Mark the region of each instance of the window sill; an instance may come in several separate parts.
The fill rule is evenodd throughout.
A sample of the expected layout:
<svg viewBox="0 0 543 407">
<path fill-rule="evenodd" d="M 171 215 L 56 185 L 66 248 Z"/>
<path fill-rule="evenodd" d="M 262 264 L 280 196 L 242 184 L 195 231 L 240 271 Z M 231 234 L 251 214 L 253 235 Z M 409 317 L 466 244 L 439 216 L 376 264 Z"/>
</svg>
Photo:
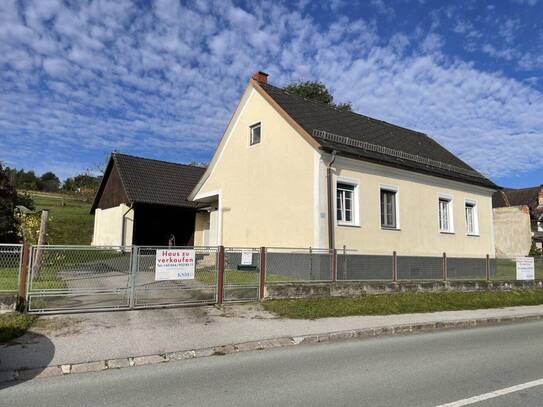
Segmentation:
<svg viewBox="0 0 543 407">
<path fill-rule="evenodd" d="M 390 227 L 381 226 L 381 230 L 392 231 L 401 231 L 401 229 L 400 228 Z"/>
<path fill-rule="evenodd" d="M 448 231 L 439 231 L 440 234 L 449 235 L 454 235 L 455 233 L 456 232 Z"/>
<path fill-rule="evenodd" d="M 466 236 L 473 237 L 480 237 L 480 234 L 467 233 Z"/>
<path fill-rule="evenodd" d="M 349 223 L 337 222 L 336 225 L 337 226 L 345 227 L 360 228 L 360 226 L 359 224 Z"/>
</svg>

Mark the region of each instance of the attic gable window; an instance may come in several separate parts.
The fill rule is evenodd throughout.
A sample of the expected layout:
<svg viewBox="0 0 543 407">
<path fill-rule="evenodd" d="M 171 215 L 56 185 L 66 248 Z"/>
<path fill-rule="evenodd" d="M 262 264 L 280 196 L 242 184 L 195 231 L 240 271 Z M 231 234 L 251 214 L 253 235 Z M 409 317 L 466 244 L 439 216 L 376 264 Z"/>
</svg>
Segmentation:
<svg viewBox="0 0 543 407">
<path fill-rule="evenodd" d="M 251 126 L 250 127 L 250 146 L 260 143 L 261 139 L 261 123 L 258 123 Z"/>
</svg>

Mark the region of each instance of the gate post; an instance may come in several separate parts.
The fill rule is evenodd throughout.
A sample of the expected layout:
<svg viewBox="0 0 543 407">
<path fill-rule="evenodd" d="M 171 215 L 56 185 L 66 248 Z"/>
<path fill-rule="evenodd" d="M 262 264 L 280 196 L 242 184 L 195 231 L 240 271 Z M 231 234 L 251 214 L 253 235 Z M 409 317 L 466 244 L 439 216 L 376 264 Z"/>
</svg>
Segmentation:
<svg viewBox="0 0 543 407">
<path fill-rule="evenodd" d="M 217 305 L 221 305 L 223 301 L 223 286 L 225 262 L 225 248 L 221 245 L 218 252 L 218 264 L 217 287 Z"/>
<path fill-rule="evenodd" d="M 20 272 L 18 284 L 18 290 L 17 309 L 20 311 L 24 311 L 26 307 L 27 290 L 28 272 L 28 265 L 29 245 L 25 242 L 22 247 L 20 268 Z"/>
<path fill-rule="evenodd" d="M 265 296 L 265 292 L 266 266 L 266 248 L 261 246 L 260 251 L 260 264 L 259 285 L 259 300 L 261 301 L 263 300 Z"/>
</svg>

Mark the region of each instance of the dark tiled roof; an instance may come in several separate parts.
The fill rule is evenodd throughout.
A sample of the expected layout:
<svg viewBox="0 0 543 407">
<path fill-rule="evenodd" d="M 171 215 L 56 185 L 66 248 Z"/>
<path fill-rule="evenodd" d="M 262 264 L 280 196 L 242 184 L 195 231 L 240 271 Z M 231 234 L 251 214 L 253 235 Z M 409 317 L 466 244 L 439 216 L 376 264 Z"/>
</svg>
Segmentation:
<svg viewBox="0 0 543 407">
<path fill-rule="evenodd" d="M 543 189 L 543 185 L 534 187 L 518 189 L 506 188 L 503 189 L 503 194 L 497 195 L 499 191 L 493 194 L 493 208 L 512 206 L 527 205 L 533 212 L 538 206 L 538 199 L 539 191 Z"/>
<path fill-rule="evenodd" d="M 312 101 L 265 83 L 259 83 L 266 93 L 293 119 L 308 133 L 314 137 L 325 150 L 336 150 L 338 154 L 394 166 L 491 188 L 498 188 L 493 182 L 484 177 L 467 164 L 458 158 L 427 135 L 352 112 L 341 111 L 323 103 Z M 313 136 L 313 130 L 322 130 L 337 135 L 425 158 L 443 163 L 445 167 L 451 166 L 458 167 L 460 171 L 455 171 L 372 151 L 366 149 Z"/>
<path fill-rule="evenodd" d="M 164 205 L 182 207 L 196 207 L 196 203 L 186 199 L 205 172 L 205 168 L 197 166 L 180 164 L 138 157 L 113 152 L 112 159 L 119 172 L 122 183 L 130 203 L 140 203 Z"/>
</svg>

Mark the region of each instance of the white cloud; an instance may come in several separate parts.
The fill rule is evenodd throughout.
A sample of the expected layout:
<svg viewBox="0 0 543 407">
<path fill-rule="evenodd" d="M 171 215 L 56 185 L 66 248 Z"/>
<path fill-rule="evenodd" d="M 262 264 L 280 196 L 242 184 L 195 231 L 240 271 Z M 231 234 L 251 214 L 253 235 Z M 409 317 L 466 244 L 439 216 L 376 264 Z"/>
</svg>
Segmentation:
<svg viewBox="0 0 543 407">
<path fill-rule="evenodd" d="M 13 2 L 0 2 L 0 131 L 2 144 L 14 146 L 0 158 L 9 162 L 39 163 L 39 168 L 56 170 L 63 176 L 88 168 L 112 149 L 177 161 L 207 160 L 221 134 L 251 73 L 258 69 L 269 71 L 271 82 L 280 85 L 299 78 L 322 80 L 331 87 L 338 101 L 352 101 L 355 111 L 426 132 L 478 168 L 495 176 L 543 167 L 543 159 L 530 144 L 543 137 L 543 96 L 541 92 L 498 73 L 480 71 L 470 64 L 443 56 L 443 37 L 436 32 L 398 33 L 386 41 L 379 38 L 377 24 L 372 20 L 348 16 L 345 4 L 333 4 L 336 12 L 327 23 L 314 19 L 308 11 L 316 5 L 302 1 L 295 9 L 269 0 L 245 9 L 226 1 L 213 3 L 199 2 L 187 6 L 178 1 L 157 1 L 148 7 L 121 1 L 92 0 L 84 3 L 62 4 L 53 1 L 24 4 L 25 22 Z M 524 56 L 520 63 L 532 68 L 541 63 L 535 51 Z M 456 31 L 476 37 L 477 32 L 468 23 L 456 26 Z M 504 41 L 515 32 L 514 28 L 504 31 Z M 442 12 L 452 17 L 455 8 L 449 7 Z M 496 54 L 504 50 L 495 47 L 485 50 Z M 378 2 L 374 5 L 386 11 L 387 4 Z M 40 142 L 41 150 L 27 148 Z M 438 16 L 431 26 L 438 27 Z"/>
</svg>

